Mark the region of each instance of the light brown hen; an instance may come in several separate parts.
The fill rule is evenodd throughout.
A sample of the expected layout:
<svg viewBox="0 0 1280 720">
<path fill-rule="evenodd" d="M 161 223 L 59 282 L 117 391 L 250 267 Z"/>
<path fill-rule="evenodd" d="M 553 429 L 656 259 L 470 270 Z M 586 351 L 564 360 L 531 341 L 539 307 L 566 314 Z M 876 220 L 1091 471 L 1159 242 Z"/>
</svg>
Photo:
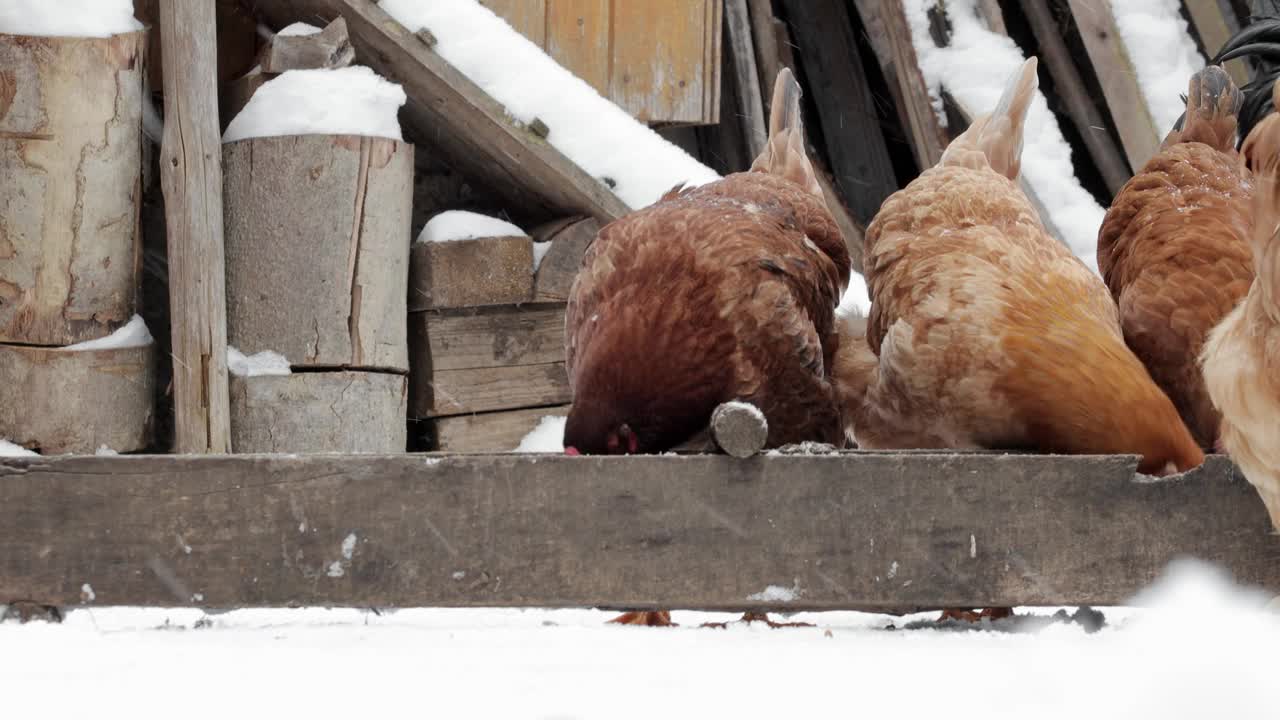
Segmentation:
<svg viewBox="0 0 1280 720">
<path fill-rule="evenodd" d="M 1236 147 L 1237 116 L 1243 97 L 1223 68 L 1211 64 L 1191 77 L 1183 124 L 1169 133 L 1161 149 L 1116 195 L 1100 229 L 1097 247 L 1097 263 L 1118 306 L 1121 325 L 1127 345 L 1141 359 L 1158 385 L 1168 394 L 1202 449 L 1212 449 L 1218 441 L 1220 417 L 1205 387 L 1198 359 L 1208 333 L 1247 293 L 1254 274 L 1249 239 L 1252 226 L 1253 179 Z"/>
</svg>

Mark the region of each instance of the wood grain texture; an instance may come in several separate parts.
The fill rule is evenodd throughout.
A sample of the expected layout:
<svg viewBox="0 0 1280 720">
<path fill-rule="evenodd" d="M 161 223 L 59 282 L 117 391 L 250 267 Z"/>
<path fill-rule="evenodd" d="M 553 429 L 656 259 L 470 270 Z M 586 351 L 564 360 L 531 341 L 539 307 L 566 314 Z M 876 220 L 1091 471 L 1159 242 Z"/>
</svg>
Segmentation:
<svg viewBox="0 0 1280 720">
<path fill-rule="evenodd" d="M 435 449 L 442 452 L 459 453 L 479 453 L 506 452 L 516 448 L 527 434 L 535 429 L 546 416 L 563 417 L 568 415 L 569 405 L 483 413 L 438 418 L 432 421 L 434 426 Z"/>
<path fill-rule="evenodd" d="M 532 300 L 534 279 L 532 240 L 528 237 L 498 237 L 435 242 L 414 242 L 411 251 L 408 309 L 413 311 L 522 303 Z"/>
<path fill-rule="evenodd" d="M 1130 166 L 1134 170 L 1141 168 L 1157 151 L 1164 135 L 1169 129 L 1156 128 L 1138 82 L 1136 72 L 1125 48 L 1109 3 L 1092 0 L 1068 0 L 1068 4 L 1095 72 Z"/>
<path fill-rule="evenodd" d="M 610 54 L 611 0 L 546 0 L 546 50 L 557 62 L 568 68 L 602 94 L 606 94 L 609 88 Z"/>
<path fill-rule="evenodd" d="M 261 72 L 278 74 L 291 70 L 330 69 L 350 66 L 355 56 L 355 50 L 351 44 L 345 20 L 340 17 L 334 20 L 319 33 L 307 35 L 276 35 L 262 55 Z"/>
<path fill-rule="evenodd" d="M 548 0 L 480 0 L 480 4 L 488 8 L 508 22 L 516 30 L 540 47 L 545 47 L 547 36 L 547 28 Z"/>
<path fill-rule="evenodd" d="M 167 106 L 160 159 L 161 179 L 166 209 L 175 421 L 175 451 L 182 453 L 222 453 L 228 451 L 230 439 L 226 363 L 226 309 L 221 150 L 217 101 L 215 8 L 213 4 L 160 0 L 159 12 L 164 64 L 164 92 Z"/>
<path fill-rule="evenodd" d="M 0 600 L 28 600 L 50 605 L 81 605 L 83 584 L 93 586 L 96 605 L 311 606 L 505 606 L 748 609 L 891 609 L 1122 604 L 1179 556 L 1192 556 L 1222 564 L 1238 581 L 1280 591 L 1280 546 L 1255 491 L 1221 458 L 1182 478 L 1137 483 L 1133 458 L 914 453 L 903 454 L 846 453 L 828 456 L 656 456 L 631 458 L 530 456 L 0 458 Z M 796 590 L 793 603 L 750 600 L 771 584 Z M 350 558 L 341 548 L 354 535 Z"/>
<path fill-rule="evenodd" d="M 1206 53 L 1210 57 L 1217 53 L 1231 36 L 1240 29 L 1233 13 L 1225 12 L 1219 0 L 1184 0 L 1183 4 L 1190 19 L 1193 30 L 1199 37 Z M 1242 87 L 1250 81 L 1249 71 L 1242 58 L 1225 63 L 1223 67 L 1228 73 L 1237 87 Z"/>
<path fill-rule="evenodd" d="M 424 312 L 411 314 L 409 320 L 415 340 L 412 355 L 412 364 L 415 370 L 424 369 L 431 371 L 552 363 L 564 360 L 564 338 L 565 304 L 559 303 L 470 309 L 447 312 Z"/>
<path fill-rule="evenodd" d="M 281 376 L 231 377 L 232 450 L 238 453 L 357 453 L 393 454 L 404 452 L 407 446 L 406 404 L 407 398 L 407 378 L 402 375 L 372 372 L 340 371 L 297 373 Z"/>
<path fill-rule="evenodd" d="M 453 167 L 500 194 L 510 206 L 522 209 L 525 214 L 551 217 L 575 213 L 589 214 L 607 222 L 626 213 L 629 209 L 604 184 L 587 174 L 552 146 L 512 122 L 502 106 L 413 35 L 415 29 L 405 29 L 370 0 L 259 0 L 257 7 L 278 28 L 304 16 L 327 22 L 341 14 L 345 19 L 360 62 L 392 81 L 402 84 L 409 97 L 401 118 L 420 136 L 432 138 L 443 159 Z"/>
<path fill-rule="evenodd" d="M 141 204 L 141 100 L 146 30 L 105 38 L 30 37 L 0 34 L 0 341 L 44 345 L 64 345 L 105 336 L 135 314 L 140 277 L 141 240 L 138 221 Z"/>
<path fill-rule="evenodd" d="M 587 247 L 595 238 L 601 226 L 594 218 L 577 219 L 547 235 L 545 241 L 540 238 L 536 228 L 532 233 L 535 240 L 553 242 L 542 259 L 534 276 L 534 302 L 566 302 L 574 280 L 578 273 Z"/>
<path fill-rule="evenodd" d="M 414 146 L 392 139 L 350 136 L 307 135 L 249 139 L 225 144 L 226 229 L 229 344 L 249 355 L 267 349 L 283 354 L 294 365 L 408 370 L 405 318 L 407 305 Z"/>
<path fill-rule="evenodd" d="M 136 451 L 147 447 L 152 440 L 155 381 L 155 344 L 140 347 L 102 350 L 71 350 L 26 346 L 0 345 L 0 437 L 45 453 L 91 454 L 103 446 L 119 451 Z"/>
<path fill-rule="evenodd" d="M 768 135 L 768 124 L 760 91 L 761 85 L 756 59 L 749 9 L 747 0 L 724 0 L 724 9 L 728 41 L 732 47 L 731 52 L 725 52 L 724 57 L 733 59 L 732 71 L 736 76 L 735 89 L 738 95 L 737 100 L 740 116 L 732 119 L 740 124 L 749 155 L 754 158 L 763 151 Z"/>
<path fill-rule="evenodd" d="M 557 361 L 552 363 L 434 371 L 429 382 L 415 382 L 410 395 L 409 416 L 416 418 L 425 418 L 497 410 L 515 409 L 562 404 L 573 400 L 564 363 Z"/>
<path fill-rule="evenodd" d="M 650 3 L 614 2 L 609 17 L 612 25 L 611 68 L 609 95 L 612 100 L 641 121 L 706 124 L 719 122 L 719 44 L 722 32 L 720 9 L 722 0 L 669 0 L 657 8 Z M 628 38 L 660 38 L 660 41 L 640 42 Z"/>
</svg>

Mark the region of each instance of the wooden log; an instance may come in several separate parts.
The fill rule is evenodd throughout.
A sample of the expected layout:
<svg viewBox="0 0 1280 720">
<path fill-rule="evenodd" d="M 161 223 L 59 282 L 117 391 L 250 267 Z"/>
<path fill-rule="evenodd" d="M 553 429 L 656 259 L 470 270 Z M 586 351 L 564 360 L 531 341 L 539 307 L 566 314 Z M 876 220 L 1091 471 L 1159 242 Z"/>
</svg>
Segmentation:
<svg viewBox="0 0 1280 720">
<path fill-rule="evenodd" d="M 1239 582 L 1280 592 L 1280 542 L 1255 491 L 1220 455 L 1186 476 L 1135 483 L 1135 458 L 919 453 L 852 453 L 825 456 L 765 455 L 743 460 L 722 456 L 572 457 L 558 456 L 301 456 L 0 458 L 0 603 L 15 598 L 52 606 L 82 604 L 81 587 L 91 584 L 95 605 L 171 606 L 566 607 L 835 610 L 1013 606 L 1122 605 L 1183 555 L 1219 563 Z M 793 589 L 793 601 L 758 599 L 769 585 Z"/>
<path fill-rule="evenodd" d="M 291 70 L 330 69 L 346 67 L 352 63 L 355 57 L 355 51 L 350 40 L 345 19 L 337 17 L 318 33 L 306 35 L 276 35 L 263 55 L 261 68 L 263 72 L 277 74 Z"/>
<path fill-rule="evenodd" d="M 386 369 L 405 372 L 408 368 L 405 328 L 414 146 L 392 139 L 354 136 L 307 135 L 249 139 L 225 144 L 228 311 L 228 342 L 248 355 L 267 349 L 283 354 L 293 365 Z"/>
<path fill-rule="evenodd" d="M 401 84 L 410 98 L 401 115 L 419 136 L 432 139 L 434 146 L 451 166 L 502 195 L 510 206 L 533 216 L 552 217 L 582 212 L 608 222 L 630 211 L 601 181 L 584 172 L 552 146 L 513 122 L 503 107 L 370 0 L 259 0 L 257 7 L 278 27 L 300 18 L 314 18 L 326 22 L 340 15 L 347 21 L 351 39 L 363 63 L 390 80 Z"/>
<path fill-rule="evenodd" d="M 1109 3 L 1086 0 L 1068 0 L 1068 4 L 1093 68 L 1131 168 L 1136 172 L 1157 152 L 1163 136 L 1172 128 L 1157 129 L 1143 95 L 1135 71 L 1121 37 Z"/>
<path fill-rule="evenodd" d="M 377 372 L 338 371 L 295 373 L 288 375 L 234 376 L 230 379 L 233 451 L 237 453 L 353 453 L 393 454 L 405 452 L 407 445 L 406 409 L 407 379 L 404 375 Z"/>
<path fill-rule="evenodd" d="M 733 59 L 732 71 L 736 78 L 737 103 L 741 115 L 733 120 L 740 124 L 749 155 L 754 158 L 763 151 L 768 135 L 768 126 L 761 94 L 761 80 L 758 72 L 748 4 L 748 0 L 724 0 L 724 11 L 728 38 L 731 50 L 726 56 Z"/>
<path fill-rule="evenodd" d="M 435 418 L 434 423 L 435 450 L 452 453 L 490 453 L 511 451 L 547 417 L 567 417 L 570 405 L 555 406 Z"/>
<path fill-rule="evenodd" d="M 134 451 L 146 448 L 152 439 L 155 380 L 155 344 L 95 351 L 0 344 L 0 437 L 47 454 L 91 454 L 103 446 L 118 451 Z"/>
<path fill-rule="evenodd" d="M 175 423 L 175 451 L 182 453 L 223 453 L 230 447 L 226 369 L 226 306 L 223 222 L 221 148 L 217 106 L 215 9 L 213 4 L 160 0 L 159 11 L 164 63 L 164 94 L 167 101 L 160 164 L 166 211 Z"/>
<path fill-rule="evenodd" d="M 525 237 L 480 238 L 442 242 L 415 242 L 411 249 L 409 311 L 514 304 L 533 300 L 534 273 L 532 239 Z"/>
<path fill-rule="evenodd" d="M 580 269 L 586 249 L 594 240 L 601 227 L 599 222 L 593 218 L 576 218 L 565 224 L 559 224 L 553 232 L 542 232 L 536 228 L 531 234 L 536 242 L 552 242 L 534 275 L 534 302 L 567 302 L 574 281 Z"/>
<path fill-rule="evenodd" d="M 135 314 L 140 275 L 141 243 L 137 228 L 140 209 L 142 75 L 147 32 L 141 31 L 104 38 L 30 37 L 0 34 L 0 341 L 44 345 L 66 345 L 107 335 Z"/>
<path fill-rule="evenodd" d="M 768 428 L 764 415 L 756 408 L 746 403 L 736 402 L 721 404 L 713 411 L 710 422 L 711 434 L 717 447 L 733 457 L 746 458 L 759 452 L 764 446 L 767 440 Z"/>
<path fill-rule="evenodd" d="M 1055 81 L 1055 88 L 1102 178 L 1109 192 L 1114 196 L 1133 174 L 1122 157 L 1121 149 L 1113 142 L 1107 128 L 1107 123 L 1087 90 L 1063 37 L 1057 21 L 1049 7 L 1043 0 L 1020 0 L 1020 4 L 1039 44 L 1039 54 Z"/>
<path fill-rule="evenodd" d="M 410 364 L 412 368 L 409 409 L 411 417 L 422 418 L 562 404 L 572 400 L 564 363 L 564 306 L 560 304 L 538 304 L 515 307 L 481 308 L 444 313 L 434 311 L 409 314 Z"/>
</svg>

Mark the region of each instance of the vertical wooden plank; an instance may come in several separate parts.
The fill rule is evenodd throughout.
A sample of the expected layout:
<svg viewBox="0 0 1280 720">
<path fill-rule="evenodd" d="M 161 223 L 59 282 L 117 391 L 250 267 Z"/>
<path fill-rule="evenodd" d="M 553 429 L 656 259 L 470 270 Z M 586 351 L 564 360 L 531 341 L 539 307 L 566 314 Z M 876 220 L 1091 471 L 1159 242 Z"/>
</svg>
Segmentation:
<svg viewBox="0 0 1280 720">
<path fill-rule="evenodd" d="M 767 137 L 767 128 L 760 91 L 760 81 L 756 60 L 747 0 L 726 0 L 724 8 L 730 51 L 723 54 L 726 60 L 732 58 L 739 117 L 728 121 L 735 121 L 741 124 L 748 152 L 753 158 L 762 153 Z"/>
<path fill-rule="evenodd" d="M 226 309 L 220 132 L 218 127 L 216 18 L 214 3 L 180 0 L 161 0 L 159 9 L 166 117 L 161 148 L 161 179 L 166 204 L 175 412 L 175 451 L 182 453 L 227 453 L 230 447 L 229 398 L 226 365 Z"/>
<path fill-rule="evenodd" d="M 546 50 L 558 63 L 571 70 L 603 95 L 609 93 L 609 68 L 610 58 L 609 37 L 611 0 L 546 0 Z"/>
<path fill-rule="evenodd" d="M 1217 53 L 1235 31 L 1231 27 L 1237 25 L 1232 17 L 1229 22 L 1217 0 L 1183 0 L 1193 28 L 1202 42 L 1205 52 L 1210 58 Z M 1239 87 L 1249 82 L 1249 72 L 1243 60 L 1238 59 L 1228 62 L 1224 66 L 1235 84 Z"/>
<path fill-rule="evenodd" d="M 705 16 L 703 48 L 704 52 L 702 67 L 703 79 L 703 113 L 702 122 L 712 124 L 720 122 L 721 95 L 722 85 L 721 79 L 722 57 L 721 41 L 723 34 L 723 0 L 705 0 Z"/>
<path fill-rule="evenodd" d="M 777 41 L 776 20 L 772 7 L 772 0 L 747 0 L 753 37 L 760 88 L 760 95 L 767 115 L 773 84 L 782 65 Z"/>
<path fill-rule="evenodd" d="M 1136 173 L 1155 154 L 1164 135 L 1170 128 L 1160 130 L 1156 128 L 1138 82 L 1136 74 L 1123 43 L 1109 4 L 1098 0 L 1068 0 L 1068 4 L 1097 77 L 1130 166 Z"/>
<path fill-rule="evenodd" d="M 611 68 L 608 93 L 613 100 L 642 122 L 701 122 L 704 116 L 705 80 L 704 68 L 707 12 L 706 4 L 716 0 L 664 0 L 660 3 L 626 1 L 613 3 L 611 18 L 612 27 Z"/>
<path fill-rule="evenodd" d="M 546 48 L 546 0 L 479 0 L 479 4 L 483 5 L 504 19 L 515 29 L 540 47 Z"/>
</svg>

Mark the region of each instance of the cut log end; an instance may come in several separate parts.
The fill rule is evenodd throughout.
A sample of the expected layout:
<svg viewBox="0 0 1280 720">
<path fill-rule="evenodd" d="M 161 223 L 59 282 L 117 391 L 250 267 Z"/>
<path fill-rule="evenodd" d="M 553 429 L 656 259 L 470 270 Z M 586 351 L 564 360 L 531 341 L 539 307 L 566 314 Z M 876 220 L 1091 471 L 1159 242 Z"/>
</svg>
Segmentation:
<svg viewBox="0 0 1280 720">
<path fill-rule="evenodd" d="M 711 425 L 712 435 L 718 447 L 726 453 L 735 457 L 744 458 L 752 456 L 763 449 L 768 435 L 768 429 L 765 417 L 759 410 L 750 404 L 739 402 L 732 402 L 719 405 L 712 414 Z"/>
</svg>

